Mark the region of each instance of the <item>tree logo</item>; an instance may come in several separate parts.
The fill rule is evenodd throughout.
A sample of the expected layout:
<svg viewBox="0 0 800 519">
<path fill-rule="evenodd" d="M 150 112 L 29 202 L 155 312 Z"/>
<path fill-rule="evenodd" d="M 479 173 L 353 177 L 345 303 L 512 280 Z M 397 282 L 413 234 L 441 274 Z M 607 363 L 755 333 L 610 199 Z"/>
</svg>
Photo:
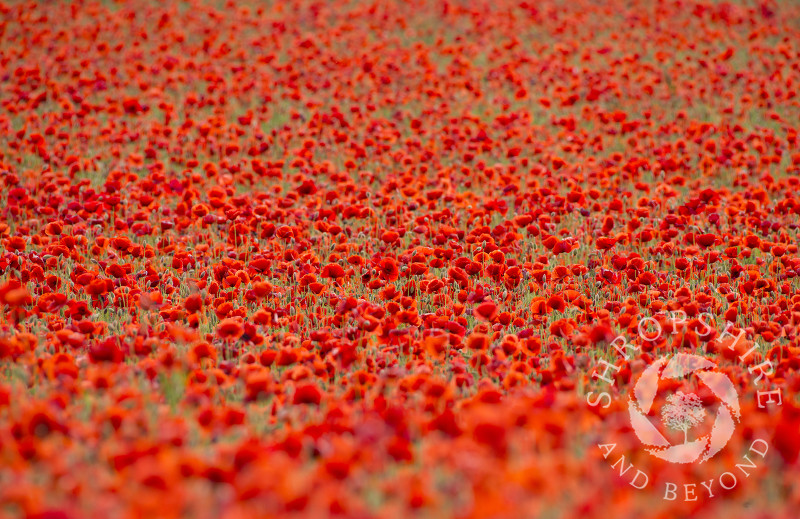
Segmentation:
<svg viewBox="0 0 800 519">
<path fill-rule="evenodd" d="M 705 409 L 699 397 L 695 394 L 686 394 L 679 390 L 675 395 L 671 395 L 667 399 L 668 404 L 662 409 L 662 420 L 665 425 L 672 429 L 680 430 L 684 432 L 684 443 L 688 443 L 688 430 L 693 427 L 701 423 L 706 414 Z"/>
<path fill-rule="evenodd" d="M 728 443 L 740 418 L 738 397 L 733 384 L 726 374 L 715 370 L 716 364 L 707 359 L 696 355 L 680 353 L 672 356 L 662 357 L 648 366 L 635 384 L 633 394 L 629 399 L 629 410 L 632 427 L 640 441 L 649 447 L 647 451 L 658 458 L 674 463 L 692 463 L 698 460 L 702 463 L 715 455 Z M 662 424 L 669 429 L 682 432 L 684 441 L 673 444 L 666 438 L 648 415 L 655 414 L 654 405 L 660 382 L 671 381 L 679 382 L 693 375 L 697 377 L 699 384 L 707 387 L 714 402 L 706 406 L 698 394 L 678 391 L 668 397 L 660 411 Z M 713 427 L 705 434 L 693 436 L 692 432 L 705 421 L 707 415 L 706 408 L 716 403 L 716 410 Z"/>
</svg>

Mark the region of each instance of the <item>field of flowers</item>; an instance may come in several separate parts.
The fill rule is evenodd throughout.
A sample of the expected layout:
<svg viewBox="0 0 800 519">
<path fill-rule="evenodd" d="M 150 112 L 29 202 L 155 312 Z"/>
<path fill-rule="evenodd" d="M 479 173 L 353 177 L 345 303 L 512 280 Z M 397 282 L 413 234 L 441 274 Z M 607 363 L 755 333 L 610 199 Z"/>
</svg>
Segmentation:
<svg viewBox="0 0 800 519">
<path fill-rule="evenodd" d="M 384 518 L 796 518 L 800 507 L 800 144 L 800 4 L 791 0 L 494 0 L 102 1 L 0 3 L 0 519 L 325 517 Z M 728 375 L 738 395 L 742 416 L 728 445 L 703 464 L 673 464 L 649 455 L 632 427 L 628 409 L 635 381 L 656 358 L 681 352 L 703 355 Z M 684 420 L 674 397 L 670 422 L 684 443 L 713 394 L 685 398 L 697 413 Z M 781 405 L 762 405 L 765 392 L 780 390 Z M 640 469 L 650 483 L 640 491 L 632 477 Z M 734 468 L 748 451 L 755 468 Z M 752 456 L 756 439 L 769 451 Z"/>
</svg>

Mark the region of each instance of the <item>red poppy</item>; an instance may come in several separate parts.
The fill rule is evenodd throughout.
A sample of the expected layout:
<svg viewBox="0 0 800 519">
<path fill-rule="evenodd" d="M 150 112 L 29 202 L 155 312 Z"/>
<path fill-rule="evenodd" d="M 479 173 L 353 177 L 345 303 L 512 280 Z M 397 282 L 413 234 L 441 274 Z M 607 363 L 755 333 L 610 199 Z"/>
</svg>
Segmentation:
<svg viewBox="0 0 800 519">
<path fill-rule="evenodd" d="M 391 258 L 385 258 L 380 261 L 380 270 L 381 278 L 391 282 L 397 280 L 399 274 L 399 270 L 396 262 Z"/>
<path fill-rule="evenodd" d="M 566 303 L 562 297 L 558 295 L 553 295 L 546 300 L 547 307 L 551 309 L 556 311 L 563 312 L 566 308 Z"/>
<path fill-rule="evenodd" d="M 492 322 L 497 316 L 498 312 L 497 305 L 491 301 L 487 301 L 482 303 L 474 308 L 473 314 L 478 320 Z"/>
<path fill-rule="evenodd" d="M 237 339 L 243 334 L 243 327 L 241 322 L 234 318 L 225 318 L 217 325 L 217 335 L 224 340 L 228 341 Z"/>
<path fill-rule="evenodd" d="M 322 270 L 320 274 L 321 278 L 330 278 L 335 280 L 344 277 L 345 273 L 344 269 L 340 265 L 336 264 L 327 264 Z"/>
<path fill-rule="evenodd" d="M 322 393 L 318 387 L 314 384 L 309 383 L 305 383 L 297 386 L 294 393 L 293 402 L 295 404 L 308 404 L 319 405 L 322 399 Z"/>
</svg>

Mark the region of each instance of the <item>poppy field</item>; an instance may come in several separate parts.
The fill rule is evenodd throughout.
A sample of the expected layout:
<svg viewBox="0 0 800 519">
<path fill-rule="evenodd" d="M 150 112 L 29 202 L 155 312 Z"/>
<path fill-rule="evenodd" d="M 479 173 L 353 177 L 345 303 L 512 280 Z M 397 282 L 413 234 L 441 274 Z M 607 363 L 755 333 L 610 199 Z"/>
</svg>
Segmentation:
<svg viewBox="0 0 800 519">
<path fill-rule="evenodd" d="M 332 517 L 373 518 L 796 518 L 800 500 L 800 142 L 800 3 L 787 0 L 477 0 L 107 1 L 0 2 L 0 519 Z M 671 378 L 657 358 L 708 360 L 693 367 L 707 383 L 723 372 L 726 392 Z M 659 447 L 705 445 L 703 462 L 670 463 Z M 662 445 L 639 431 L 665 416 Z M 713 412 L 734 431 L 724 447 Z M 644 396 L 636 380 L 651 381 L 658 398 Z"/>
</svg>

